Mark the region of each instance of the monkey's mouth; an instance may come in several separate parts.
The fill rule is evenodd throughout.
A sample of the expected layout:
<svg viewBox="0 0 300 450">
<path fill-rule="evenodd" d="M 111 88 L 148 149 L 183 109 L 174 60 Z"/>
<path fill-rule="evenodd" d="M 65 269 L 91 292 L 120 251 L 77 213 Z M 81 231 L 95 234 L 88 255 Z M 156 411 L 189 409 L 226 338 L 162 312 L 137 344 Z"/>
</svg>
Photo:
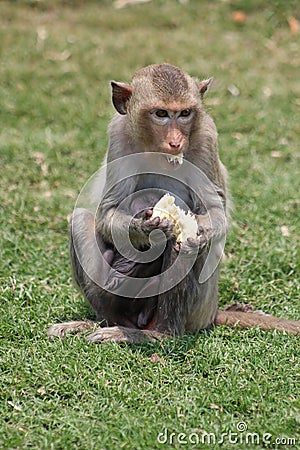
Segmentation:
<svg viewBox="0 0 300 450">
<path fill-rule="evenodd" d="M 168 163 L 174 166 L 177 166 L 183 164 L 183 160 L 184 156 L 183 153 L 180 153 L 176 155 L 170 155 L 170 154 L 166 156 Z"/>
</svg>

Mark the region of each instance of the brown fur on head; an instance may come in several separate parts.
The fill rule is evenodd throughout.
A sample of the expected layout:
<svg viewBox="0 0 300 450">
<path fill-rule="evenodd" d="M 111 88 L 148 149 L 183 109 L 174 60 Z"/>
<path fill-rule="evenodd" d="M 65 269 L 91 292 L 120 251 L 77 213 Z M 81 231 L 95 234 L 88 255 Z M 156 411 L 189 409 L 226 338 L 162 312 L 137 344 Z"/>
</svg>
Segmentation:
<svg viewBox="0 0 300 450">
<path fill-rule="evenodd" d="M 140 141 L 141 146 L 146 145 L 148 151 L 159 151 L 176 154 L 184 150 L 188 145 L 188 137 L 191 133 L 192 122 L 180 124 L 176 129 L 174 127 L 162 127 L 150 120 L 149 119 L 152 110 L 165 110 L 174 112 L 174 113 L 189 109 L 193 111 L 194 119 L 200 114 L 203 108 L 202 103 L 202 98 L 212 79 L 205 80 L 201 82 L 191 77 L 179 68 L 168 64 L 155 64 L 146 67 L 136 72 L 130 85 L 120 83 L 112 82 L 113 99 L 113 103 L 117 111 L 123 115 L 127 114 L 128 126 L 130 134 Z M 169 142 L 174 143 L 170 148 Z"/>
</svg>

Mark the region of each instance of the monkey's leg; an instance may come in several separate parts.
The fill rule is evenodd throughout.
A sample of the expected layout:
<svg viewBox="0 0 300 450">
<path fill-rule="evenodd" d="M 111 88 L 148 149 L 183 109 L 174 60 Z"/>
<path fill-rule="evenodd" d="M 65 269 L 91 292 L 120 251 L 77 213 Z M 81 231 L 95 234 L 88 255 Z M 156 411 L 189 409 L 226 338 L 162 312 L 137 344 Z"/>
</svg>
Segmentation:
<svg viewBox="0 0 300 450">
<path fill-rule="evenodd" d="M 158 305 L 157 330 L 164 332 L 168 332 L 173 335 L 181 335 L 184 333 L 195 333 L 203 329 L 209 328 L 213 323 L 216 314 L 218 301 L 218 284 L 219 272 L 217 267 L 212 267 L 211 271 L 206 269 L 208 276 L 199 282 L 200 275 L 206 262 L 208 254 L 208 249 L 200 248 L 200 252 L 192 268 L 190 268 L 190 257 L 194 258 L 195 252 L 193 245 L 189 243 L 189 245 L 184 245 L 184 256 L 179 261 L 175 261 L 178 254 L 176 250 L 177 246 L 173 247 L 169 246 L 165 253 L 164 270 L 171 266 L 176 262 L 178 270 L 178 277 L 183 279 L 171 289 L 161 294 L 158 299 Z M 210 252 L 219 252 L 216 244 L 212 244 L 210 248 Z"/>
<path fill-rule="evenodd" d="M 114 324 L 117 323 L 117 315 L 114 304 L 114 296 L 100 287 L 107 281 L 109 267 L 114 255 L 112 250 L 106 247 L 100 237 L 95 234 L 95 223 L 93 214 L 86 209 L 80 208 L 73 213 L 71 224 L 70 254 L 74 278 L 78 286 L 96 313 L 98 321 Z M 66 334 L 73 333 L 84 332 L 95 326 L 95 322 L 85 321 L 74 322 L 75 321 L 54 325 L 49 329 L 48 336 L 62 336 Z"/>
<path fill-rule="evenodd" d="M 100 236 L 95 232 L 95 220 L 93 214 L 89 211 L 83 208 L 76 208 L 72 216 L 70 230 L 70 252 L 73 274 L 76 282 L 85 295 L 85 291 L 89 286 L 89 282 L 94 281 L 95 284 L 101 285 L 106 282 L 110 265 L 114 256 L 114 252 L 105 245 Z"/>
<path fill-rule="evenodd" d="M 88 301 L 96 313 L 97 319 L 103 321 L 105 325 L 118 325 L 133 328 L 142 328 L 145 323 L 145 329 L 153 316 L 152 310 L 155 303 L 154 299 L 134 299 L 136 286 L 130 282 L 130 276 L 151 277 L 151 274 L 159 273 L 161 264 L 158 260 L 146 265 L 136 263 L 128 260 L 112 250 L 108 249 L 101 238 L 100 234 L 95 232 L 95 223 L 93 215 L 85 209 L 79 209 L 73 214 L 71 232 L 71 258 L 75 280 Z M 125 283 L 124 289 L 132 293 L 132 298 L 124 298 L 109 292 L 106 290 L 110 282 L 116 283 L 120 287 Z M 126 280 L 123 275 L 128 275 Z M 110 272 L 111 266 L 113 270 Z"/>
<path fill-rule="evenodd" d="M 89 331 L 91 329 L 96 327 L 96 323 L 92 321 L 88 320 L 84 320 L 82 321 L 73 321 L 52 325 L 49 329 L 47 335 L 51 338 L 55 336 L 62 337 L 66 335 L 67 334 L 75 334 Z"/>
<path fill-rule="evenodd" d="M 109 209 L 99 210 L 96 226 L 96 231 L 106 238 L 106 241 L 113 243 L 114 241 L 112 231 L 113 229 L 114 236 L 122 239 L 130 233 L 130 238 L 134 246 L 137 248 L 141 245 L 147 245 L 149 241 L 147 231 L 142 229 L 142 225 L 143 221 L 142 219 L 133 218 L 132 215 L 123 212 L 113 207 Z"/>
<path fill-rule="evenodd" d="M 186 327 L 189 315 L 193 313 L 194 306 L 197 296 L 198 288 L 193 270 L 190 266 L 190 262 L 188 256 L 178 258 L 178 251 L 175 249 L 176 243 L 169 240 L 164 255 L 162 270 L 161 292 L 158 297 L 156 316 L 156 321 L 154 329 L 164 334 L 181 336 L 186 331 Z M 176 274 L 173 274 L 174 278 L 173 287 L 168 289 L 170 281 L 168 269 L 172 267 L 176 263 Z"/>
<path fill-rule="evenodd" d="M 114 252 L 106 246 L 101 237 L 95 230 L 95 220 L 93 214 L 87 210 L 82 208 L 77 208 L 73 213 L 71 224 L 70 254 L 74 278 L 78 286 L 95 312 L 98 320 L 110 323 L 116 323 L 116 319 L 113 304 L 115 296 L 104 289 L 105 284 L 107 281 L 111 263 L 114 256 Z"/>
</svg>

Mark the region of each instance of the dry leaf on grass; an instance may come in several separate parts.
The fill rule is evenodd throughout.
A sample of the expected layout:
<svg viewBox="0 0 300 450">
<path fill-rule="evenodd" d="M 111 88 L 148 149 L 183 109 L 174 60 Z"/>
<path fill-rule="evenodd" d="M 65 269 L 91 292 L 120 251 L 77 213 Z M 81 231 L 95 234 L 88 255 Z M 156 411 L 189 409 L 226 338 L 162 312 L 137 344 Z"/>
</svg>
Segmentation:
<svg viewBox="0 0 300 450">
<path fill-rule="evenodd" d="M 236 86 L 232 84 L 228 86 L 227 89 L 232 96 L 235 96 L 233 97 L 239 96 L 240 92 L 239 88 Z"/>
<path fill-rule="evenodd" d="M 45 386 L 40 386 L 42 387 L 38 388 L 37 392 L 42 395 L 45 395 L 46 394 L 46 390 Z"/>
<path fill-rule="evenodd" d="M 158 362 L 162 363 L 164 361 L 163 358 L 160 357 L 157 353 L 153 353 L 150 358 L 150 361 L 153 362 Z"/>
<path fill-rule="evenodd" d="M 68 50 L 66 50 L 60 53 L 56 52 L 47 52 L 45 55 L 45 59 L 52 61 L 61 62 L 65 61 L 70 58 L 71 54 Z"/>
<path fill-rule="evenodd" d="M 298 20 L 292 16 L 291 15 L 288 19 L 287 18 L 288 22 L 291 34 L 294 35 L 298 34 L 300 30 L 300 24 Z"/>
<path fill-rule="evenodd" d="M 271 157 L 276 158 L 281 158 L 282 156 L 282 152 L 278 151 L 272 151 L 271 153 Z"/>
<path fill-rule="evenodd" d="M 43 153 L 39 152 L 35 152 L 34 151 L 33 156 L 37 164 L 40 166 L 41 170 L 43 176 L 47 176 L 48 174 L 48 164 L 45 163 L 44 160 L 45 157 Z"/>
<path fill-rule="evenodd" d="M 114 5 L 115 9 L 121 9 L 127 6 L 128 5 L 133 4 L 146 3 L 152 1 L 150 0 L 118 0 L 114 2 Z"/>
<path fill-rule="evenodd" d="M 247 17 L 245 13 L 243 11 L 237 10 L 232 13 L 232 18 L 234 22 L 239 23 L 245 23 Z"/>
<path fill-rule="evenodd" d="M 22 409 L 21 407 L 17 405 L 12 401 L 11 402 L 9 399 L 8 404 L 14 408 L 12 409 L 18 410 L 16 411 L 21 411 Z"/>
<path fill-rule="evenodd" d="M 211 403 L 210 406 L 211 409 L 215 409 L 221 411 L 221 412 L 223 411 L 223 407 L 213 403 Z"/>
<path fill-rule="evenodd" d="M 47 39 L 48 35 L 47 30 L 43 27 L 38 27 L 37 30 L 37 48 L 38 50 L 42 50 L 44 47 L 45 40 Z"/>
<path fill-rule="evenodd" d="M 288 226 L 283 225 L 282 227 L 281 225 L 281 232 L 282 236 L 287 237 L 288 237 L 290 236 L 290 232 Z"/>
<path fill-rule="evenodd" d="M 34 158 L 37 164 L 42 164 L 44 161 L 45 156 L 44 155 L 42 152 L 34 152 L 32 155 Z"/>
</svg>

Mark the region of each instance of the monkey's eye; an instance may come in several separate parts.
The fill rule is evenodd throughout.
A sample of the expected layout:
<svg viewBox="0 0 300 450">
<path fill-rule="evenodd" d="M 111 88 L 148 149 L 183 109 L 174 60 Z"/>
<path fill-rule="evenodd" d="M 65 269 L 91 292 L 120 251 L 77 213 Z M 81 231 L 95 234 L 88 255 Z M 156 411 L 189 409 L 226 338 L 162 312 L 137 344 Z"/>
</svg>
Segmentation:
<svg viewBox="0 0 300 450">
<path fill-rule="evenodd" d="M 161 110 L 157 110 L 155 113 L 156 116 L 160 118 L 163 118 L 168 117 L 168 112 L 166 110 L 160 109 Z"/>
<path fill-rule="evenodd" d="M 180 113 L 180 116 L 183 117 L 189 117 L 191 113 L 191 110 L 189 109 L 184 109 L 186 110 L 182 110 Z"/>
</svg>

